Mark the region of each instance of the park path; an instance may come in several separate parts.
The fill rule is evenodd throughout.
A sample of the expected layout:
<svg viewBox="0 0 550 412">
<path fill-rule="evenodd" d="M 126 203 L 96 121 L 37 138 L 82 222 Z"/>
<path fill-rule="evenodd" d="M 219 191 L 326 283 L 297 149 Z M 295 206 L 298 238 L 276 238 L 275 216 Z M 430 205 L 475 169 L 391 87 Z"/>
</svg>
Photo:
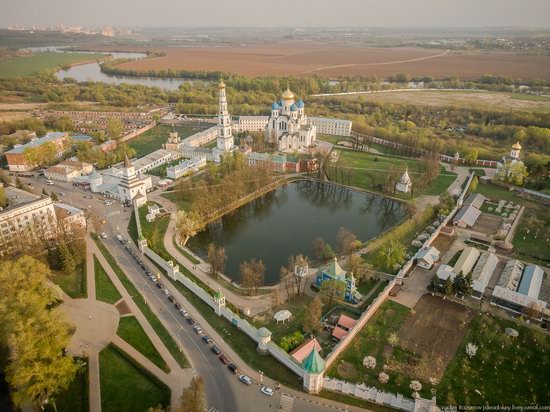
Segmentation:
<svg viewBox="0 0 550 412">
<path fill-rule="evenodd" d="M 179 403 L 179 399 L 184 387 L 188 386 L 192 378 L 192 369 L 182 369 L 165 346 L 145 317 L 124 286 L 93 240 L 89 238 L 86 240 L 91 243 L 91 248 L 108 275 L 110 279 L 117 289 L 135 317 L 161 356 L 165 361 L 170 369 L 170 373 L 164 372 L 130 345 L 123 340 L 117 335 L 113 336 L 113 342 L 119 346 L 171 388 L 171 403 L 172 407 L 176 407 Z"/>
<path fill-rule="evenodd" d="M 96 348 L 95 350 L 88 351 L 88 362 L 89 384 L 89 402 L 90 412 L 101 412 L 101 398 L 100 379 L 99 356 L 99 352 Z M 94 259 L 93 251 L 91 247 L 92 240 L 88 237 L 86 240 L 86 271 L 87 293 L 87 299 L 91 301 L 96 301 Z"/>
</svg>

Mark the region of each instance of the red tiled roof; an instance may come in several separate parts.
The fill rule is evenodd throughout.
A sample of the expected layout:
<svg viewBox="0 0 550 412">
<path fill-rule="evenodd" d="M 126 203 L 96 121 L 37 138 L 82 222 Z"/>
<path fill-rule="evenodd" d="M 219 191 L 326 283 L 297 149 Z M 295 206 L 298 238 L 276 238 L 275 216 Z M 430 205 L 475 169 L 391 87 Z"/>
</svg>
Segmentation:
<svg viewBox="0 0 550 412">
<path fill-rule="evenodd" d="M 336 326 L 333 331 L 332 336 L 340 340 L 345 337 L 348 333 L 347 331 L 337 326 Z"/>
<path fill-rule="evenodd" d="M 355 320 L 344 314 L 341 314 L 339 319 L 337 323 L 339 327 L 340 326 L 341 326 L 349 330 L 350 329 L 356 324 L 356 320 Z"/>
<path fill-rule="evenodd" d="M 321 346 L 315 338 L 313 338 L 305 341 L 291 352 L 290 355 L 300 363 L 302 363 L 305 358 L 310 354 L 314 347 L 318 352 L 321 351 Z"/>
</svg>

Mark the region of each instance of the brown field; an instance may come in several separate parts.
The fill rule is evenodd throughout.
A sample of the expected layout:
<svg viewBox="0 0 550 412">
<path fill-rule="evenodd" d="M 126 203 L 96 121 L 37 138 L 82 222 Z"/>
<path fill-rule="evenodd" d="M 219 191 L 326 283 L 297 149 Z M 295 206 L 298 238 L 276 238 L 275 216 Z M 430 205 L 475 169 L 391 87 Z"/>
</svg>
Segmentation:
<svg viewBox="0 0 550 412">
<path fill-rule="evenodd" d="M 409 104 L 440 107 L 473 107 L 485 108 L 490 107 L 496 109 L 500 108 L 506 110 L 514 109 L 531 110 L 550 110 L 550 98 L 535 96 L 515 94 L 504 92 L 497 92 L 477 90 L 466 91 L 426 90 L 417 89 L 412 91 L 391 91 L 380 93 L 367 93 L 355 95 L 338 96 L 339 99 L 361 99 L 367 101 L 383 103 Z"/>
<path fill-rule="evenodd" d="M 420 360 L 415 364 L 392 365 L 392 367 L 398 367 L 411 376 L 415 376 L 425 380 L 434 377 L 440 380 L 447 366 L 453 357 L 456 351 L 461 344 L 468 329 L 468 325 L 475 314 L 468 308 L 446 300 L 426 294 L 422 297 L 414 308 L 416 314 L 408 318 L 398 331 L 399 345 L 404 348 L 421 356 Z"/>
<path fill-rule="evenodd" d="M 542 78 L 550 81 L 550 56 L 521 55 L 512 53 L 490 52 L 449 52 L 445 50 L 413 48 L 378 48 L 359 45 L 297 41 L 249 46 L 181 48 L 156 48 L 152 50 L 165 52 L 166 56 L 125 63 L 119 67 L 137 70 L 157 70 L 168 69 L 222 71 L 249 76 L 318 74 L 325 77 L 334 77 L 352 75 L 376 76 L 384 78 L 392 74 L 405 73 L 412 75 L 429 75 L 439 78 L 452 75 L 465 79 L 476 78 L 484 74 L 505 75 L 525 79 Z"/>
</svg>

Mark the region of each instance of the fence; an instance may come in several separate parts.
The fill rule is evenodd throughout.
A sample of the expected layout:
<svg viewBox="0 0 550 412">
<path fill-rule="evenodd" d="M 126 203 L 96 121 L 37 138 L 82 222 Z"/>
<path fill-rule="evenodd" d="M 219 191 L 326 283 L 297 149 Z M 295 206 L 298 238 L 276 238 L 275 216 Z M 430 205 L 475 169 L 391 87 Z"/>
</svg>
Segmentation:
<svg viewBox="0 0 550 412">
<path fill-rule="evenodd" d="M 355 397 L 403 411 L 410 412 L 414 411 L 415 407 L 415 400 L 404 397 L 400 394 L 394 394 L 385 392 L 372 387 L 367 387 L 364 383 L 358 384 L 351 383 L 335 379 L 325 378 L 324 381 L 324 388 L 331 391 L 338 392 Z"/>
<path fill-rule="evenodd" d="M 375 136 L 366 135 L 355 132 L 352 132 L 352 137 L 356 137 L 378 144 L 396 149 L 413 149 L 406 145 L 399 143 L 375 137 Z M 441 161 L 450 163 L 461 164 L 470 164 L 463 158 L 458 158 L 442 154 L 438 154 Z M 485 167 L 489 167 L 493 168 L 497 167 L 498 163 L 499 162 L 491 160 L 477 159 L 472 165 Z M 430 154 L 430 152 L 426 150 L 422 149 L 414 149 L 417 153 L 424 154 Z"/>
</svg>

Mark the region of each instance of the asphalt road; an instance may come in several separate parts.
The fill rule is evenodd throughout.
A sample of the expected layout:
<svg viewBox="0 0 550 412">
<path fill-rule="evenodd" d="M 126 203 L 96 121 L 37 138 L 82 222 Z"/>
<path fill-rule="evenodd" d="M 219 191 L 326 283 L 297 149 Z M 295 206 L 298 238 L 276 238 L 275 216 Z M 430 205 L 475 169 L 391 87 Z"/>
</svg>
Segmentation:
<svg viewBox="0 0 550 412">
<path fill-rule="evenodd" d="M 45 185 L 45 178 L 20 178 L 25 183 L 32 183 L 34 193 L 41 193 L 44 187 L 48 193 L 56 192 L 60 201 L 88 211 L 107 221 L 102 230 L 108 235 L 103 241 L 119 265 L 142 294 L 153 311 L 176 339 L 189 361 L 195 374 L 203 377 L 205 384 L 208 412 L 252 412 L 276 410 L 285 411 L 300 410 L 313 412 L 343 410 L 338 407 L 323 405 L 311 400 L 298 398 L 277 392 L 272 396 L 264 395 L 260 390 L 262 385 L 256 380 L 249 386 L 239 381 L 238 376 L 233 374 L 210 349 L 213 344 L 206 344 L 174 306 L 147 276 L 131 255 L 115 237 L 118 232 L 125 238 L 129 239 L 127 228 L 132 209 L 123 207 L 117 200 L 110 206 L 104 205 L 104 198 L 95 194 L 92 200 L 83 197 L 92 193 L 74 187 L 71 183 L 55 182 L 53 186 Z M 189 312 L 197 323 L 205 326 L 206 322 L 202 317 L 185 299 L 167 279 L 163 283 L 173 296 L 178 297 L 178 303 Z M 140 254 L 141 258 L 154 273 L 158 272 L 152 262 Z M 221 350 L 228 345 L 223 342 L 214 342 Z M 137 247 L 132 243 L 133 250 L 139 253 Z M 66 196 L 61 196 L 59 192 L 64 192 Z"/>
</svg>

